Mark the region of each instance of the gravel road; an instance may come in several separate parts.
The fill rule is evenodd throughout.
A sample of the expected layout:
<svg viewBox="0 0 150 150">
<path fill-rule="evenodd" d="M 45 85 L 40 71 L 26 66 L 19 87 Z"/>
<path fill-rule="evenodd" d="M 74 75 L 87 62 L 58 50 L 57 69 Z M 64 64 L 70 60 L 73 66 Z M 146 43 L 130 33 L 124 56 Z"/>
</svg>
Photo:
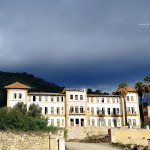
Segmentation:
<svg viewBox="0 0 150 150">
<path fill-rule="evenodd" d="M 103 144 L 99 143 L 101 144 L 93 143 L 86 143 L 72 142 L 65 142 L 68 149 L 71 150 L 121 150 L 118 148 L 112 147 L 111 145 L 102 143 Z"/>
</svg>

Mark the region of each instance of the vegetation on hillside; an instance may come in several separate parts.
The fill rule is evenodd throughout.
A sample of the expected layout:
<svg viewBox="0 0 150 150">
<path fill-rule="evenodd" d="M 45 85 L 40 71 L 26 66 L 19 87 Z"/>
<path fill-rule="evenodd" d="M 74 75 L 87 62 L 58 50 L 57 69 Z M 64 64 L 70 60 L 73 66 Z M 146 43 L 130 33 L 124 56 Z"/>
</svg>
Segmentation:
<svg viewBox="0 0 150 150">
<path fill-rule="evenodd" d="M 9 108 L 5 107 L 0 108 L 0 130 L 8 130 L 25 131 L 43 131 L 50 132 L 48 131 L 54 132 L 61 128 L 59 128 L 51 126 L 48 126 L 48 118 L 43 117 L 41 114 L 41 109 L 38 105 L 32 104 L 30 105 L 29 110 L 28 112 L 26 106 L 26 105 L 20 102 L 21 103 L 17 103 L 13 108 Z"/>
<path fill-rule="evenodd" d="M 7 100 L 6 89 L 4 89 L 5 86 L 13 83 L 18 81 L 18 82 L 22 83 L 31 87 L 31 90 L 29 91 L 36 92 L 60 92 L 65 88 L 63 87 L 58 86 L 53 83 L 47 82 L 40 78 L 38 78 L 30 74 L 24 73 L 26 72 L 22 73 L 13 73 L 1 72 L 0 70 L 0 107 L 6 106 Z"/>
<path fill-rule="evenodd" d="M 24 72 L 25 73 L 12 73 L 4 72 L 0 71 L 0 107 L 6 106 L 7 102 L 7 93 L 5 88 L 4 87 L 10 84 L 17 82 L 17 81 L 23 84 L 27 85 L 31 87 L 30 91 L 33 92 L 54 92 L 52 93 L 62 92 L 64 88 L 54 84 L 54 83 L 47 82 L 40 78 L 38 78 L 32 75 L 33 74 L 28 74 Z M 103 93 L 99 90 L 93 91 L 92 89 L 88 89 L 87 92 L 89 94 L 96 94 L 107 95 L 110 94 L 105 92 Z"/>
<path fill-rule="evenodd" d="M 105 92 L 101 92 L 101 90 L 97 90 L 93 91 L 92 89 L 88 88 L 87 90 L 87 94 L 94 94 L 105 95 L 109 95 L 109 93 Z"/>
</svg>

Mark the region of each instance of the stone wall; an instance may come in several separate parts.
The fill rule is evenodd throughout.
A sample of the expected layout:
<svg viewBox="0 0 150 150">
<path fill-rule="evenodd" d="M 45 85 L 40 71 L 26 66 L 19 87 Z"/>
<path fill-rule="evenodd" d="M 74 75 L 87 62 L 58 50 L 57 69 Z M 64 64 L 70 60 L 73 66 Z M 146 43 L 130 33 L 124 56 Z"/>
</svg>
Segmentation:
<svg viewBox="0 0 150 150">
<path fill-rule="evenodd" d="M 143 146 L 149 145 L 150 135 L 150 130 L 148 129 L 111 129 L 111 142 L 118 143 L 126 144 L 130 144 L 145 145 Z"/>
<path fill-rule="evenodd" d="M 65 146 L 63 137 L 64 133 L 63 131 L 58 131 L 58 133 L 56 134 L 45 133 L 37 134 L 32 134 L 14 133 L 4 132 L 0 132 L 0 150 L 65 150 Z"/>
<path fill-rule="evenodd" d="M 78 139 L 83 139 L 90 136 L 94 136 L 95 134 L 95 136 L 102 135 L 108 135 L 108 129 L 111 127 L 94 126 L 96 127 L 70 127 L 66 128 L 68 129 L 68 136 L 67 140 Z"/>
</svg>

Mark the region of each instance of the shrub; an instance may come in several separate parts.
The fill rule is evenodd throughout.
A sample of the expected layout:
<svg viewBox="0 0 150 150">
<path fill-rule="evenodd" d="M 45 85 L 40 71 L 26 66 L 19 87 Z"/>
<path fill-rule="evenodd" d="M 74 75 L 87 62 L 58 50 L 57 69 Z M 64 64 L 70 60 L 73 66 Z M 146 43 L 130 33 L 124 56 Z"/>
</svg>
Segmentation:
<svg viewBox="0 0 150 150">
<path fill-rule="evenodd" d="M 12 108 L 8 108 L 6 107 L 0 108 L 0 130 L 8 130 L 6 129 L 21 131 L 42 131 L 51 132 L 53 133 L 61 129 L 61 128 L 56 127 L 52 126 L 48 126 L 48 118 L 41 116 L 41 108 L 37 105 L 34 104 L 30 105 L 28 113 L 26 110 L 26 105 L 25 105 L 22 103 L 18 103 Z"/>
</svg>

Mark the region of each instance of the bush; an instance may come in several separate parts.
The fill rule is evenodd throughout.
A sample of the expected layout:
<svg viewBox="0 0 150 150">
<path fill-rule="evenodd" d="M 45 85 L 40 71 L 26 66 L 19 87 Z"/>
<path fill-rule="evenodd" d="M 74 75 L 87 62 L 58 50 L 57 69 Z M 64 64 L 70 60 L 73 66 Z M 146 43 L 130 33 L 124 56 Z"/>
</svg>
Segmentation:
<svg viewBox="0 0 150 150">
<path fill-rule="evenodd" d="M 41 108 L 37 105 L 35 104 L 31 104 L 29 107 L 29 111 L 27 112 L 29 116 L 36 117 L 40 117 L 41 115 Z"/>
<path fill-rule="evenodd" d="M 30 105 L 30 108 L 28 112 L 26 110 L 26 106 L 22 103 L 18 103 L 12 108 L 8 108 L 6 107 L 0 108 L 0 130 L 9 130 L 26 131 L 40 131 L 53 132 L 53 133 L 60 129 L 62 129 L 57 127 L 52 126 L 48 126 L 48 118 L 41 116 L 41 108 L 37 105 Z M 34 111 L 35 109 L 35 113 Z"/>
<path fill-rule="evenodd" d="M 0 130 L 6 130 L 7 128 L 7 107 L 4 107 L 0 109 Z"/>
</svg>

